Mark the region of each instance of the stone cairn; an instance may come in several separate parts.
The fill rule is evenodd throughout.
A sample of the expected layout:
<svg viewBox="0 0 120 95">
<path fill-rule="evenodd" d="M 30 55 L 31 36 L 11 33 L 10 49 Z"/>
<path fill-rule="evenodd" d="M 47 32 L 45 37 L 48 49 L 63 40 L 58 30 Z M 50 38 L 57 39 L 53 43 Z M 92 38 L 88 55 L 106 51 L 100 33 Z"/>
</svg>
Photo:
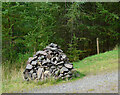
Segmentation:
<svg viewBox="0 0 120 95">
<path fill-rule="evenodd" d="M 52 43 L 49 45 L 45 47 L 43 51 L 37 51 L 35 55 L 32 56 L 34 57 L 30 57 L 27 62 L 27 65 L 24 72 L 23 71 L 24 79 L 28 81 L 30 80 L 34 80 L 36 79 L 38 80 L 42 80 L 46 79 L 50 77 L 52 77 L 56 79 L 61 78 L 61 79 L 70 78 L 72 77 L 73 64 L 69 62 L 69 59 L 67 57 L 60 48 L 57 44 Z"/>
</svg>

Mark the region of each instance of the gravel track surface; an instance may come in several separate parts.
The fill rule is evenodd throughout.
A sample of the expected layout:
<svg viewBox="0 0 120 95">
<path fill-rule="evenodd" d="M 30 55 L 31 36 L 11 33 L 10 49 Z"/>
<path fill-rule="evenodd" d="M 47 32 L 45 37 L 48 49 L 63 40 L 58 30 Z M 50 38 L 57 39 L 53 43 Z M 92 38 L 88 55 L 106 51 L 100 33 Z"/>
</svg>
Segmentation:
<svg viewBox="0 0 120 95">
<path fill-rule="evenodd" d="M 118 93 L 118 71 L 111 71 L 113 72 L 109 72 L 105 73 L 104 71 L 104 75 L 102 72 L 102 74 L 94 75 L 85 76 L 84 78 L 77 80 L 71 82 L 63 83 L 58 84 L 46 87 L 44 87 L 44 88 L 40 86 L 40 88 L 34 88 L 33 90 L 29 91 L 24 91 L 24 93 Z"/>
</svg>

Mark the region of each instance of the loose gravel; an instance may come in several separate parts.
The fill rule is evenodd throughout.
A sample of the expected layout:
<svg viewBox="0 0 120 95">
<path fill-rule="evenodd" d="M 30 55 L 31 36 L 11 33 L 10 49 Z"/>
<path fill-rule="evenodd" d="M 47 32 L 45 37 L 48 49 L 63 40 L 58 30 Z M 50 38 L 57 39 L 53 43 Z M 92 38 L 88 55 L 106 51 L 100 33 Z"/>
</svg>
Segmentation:
<svg viewBox="0 0 120 95">
<path fill-rule="evenodd" d="M 86 76 L 83 78 L 75 81 L 64 83 L 54 85 L 46 87 L 44 87 L 44 88 L 40 86 L 40 88 L 34 88 L 33 90 L 29 91 L 24 91 L 24 93 L 118 93 L 118 71 L 111 71 L 113 72 L 109 72 L 105 73 L 105 72 L 101 74 L 96 75 L 92 75 Z"/>
</svg>

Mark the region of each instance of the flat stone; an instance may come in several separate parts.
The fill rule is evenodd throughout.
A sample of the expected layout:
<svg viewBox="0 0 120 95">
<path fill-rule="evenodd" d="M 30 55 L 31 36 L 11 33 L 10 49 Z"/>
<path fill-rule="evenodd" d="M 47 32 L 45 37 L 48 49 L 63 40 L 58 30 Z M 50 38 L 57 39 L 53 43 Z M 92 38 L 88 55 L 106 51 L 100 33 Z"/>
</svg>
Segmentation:
<svg viewBox="0 0 120 95">
<path fill-rule="evenodd" d="M 64 64 L 65 66 L 66 67 L 70 69 L 74 68 L 73 67 L 73 65 L 71 64 Z"/>
<path fill-rule="evenodd" d="M 38 78 L 39 80 L 42 76 L 42 74 L 44 69 L 43 68 L 39 68 L 37 72 Z"/>
<path fill-rule="evenodd" d="M 48 54 L 44 51 L 37 51 L 36 53 L 36 57 L 38 55 L 46 55 Z"/>
<path fill-rule="evenodd" d="M 53 47 L 58 47 L 57 44 L 52 43 L 48 46 Z"/>
<path fill-rule="evenodd" d="M 58 68 L 62 69 L 60 68 L 64 67 L 62 65 L 58 65 Z"/>
<path fill-rule="evenodd" d="M 30 69 L 28 70 L 32 69 L 32 65 L 28 64 L 27 63 L 26 69 Z"/>
<path fill-rule="evenodd" d="M 64 62 L 65 61 L 61 61 L 56 64 L 60 65 L 64 63 Z"/>
<path fill-rule="evenodd" d="M 51 66 L 51 69 L 55 69 L 56 67 L 55 66 Z"/>
<path fill-rule="evenodd" d="M 64 52 L 60 49 L 58 49 L 58 51 L 63 53 Z"/>
<path fill-rule="evenodd" d="M 42 62 L 42 65 L 44 65 L 48 63 L 46 60 Z"/>
<path fill-rule="evenodd" d="M 51 48 L 52 51 L 56 51 L 58 49 L 56 48 Z"/>
<path fill-rule="evenodd" d="M 37 56 L 33 57 L 30 57 L 27 62 L 31 63 L 32 61 L 37 59 Z"/>
<path fill-rule="evenodd" d="M 69 70 L 65 67 L 63 67 L 60 69 L 60 73 L 63 73 L 68 71 Z"/>
<path fill-rule="evenodd" d="M 46 46 L 45 50 L 46 48 L 47 50 L 52 48 L 50 46 Z"/>
<path fill-rule="evenodd" d="M 36 65 L 38 63 L 36 61 L 32 61 L 31 65 Z"/>
</svg>

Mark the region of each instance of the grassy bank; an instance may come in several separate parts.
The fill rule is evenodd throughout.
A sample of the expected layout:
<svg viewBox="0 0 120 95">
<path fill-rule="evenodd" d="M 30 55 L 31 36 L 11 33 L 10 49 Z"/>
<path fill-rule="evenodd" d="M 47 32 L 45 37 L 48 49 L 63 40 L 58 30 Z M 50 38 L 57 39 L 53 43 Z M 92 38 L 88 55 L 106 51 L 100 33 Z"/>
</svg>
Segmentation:
<svg viewBox="0 0 120 95">
<path fill-rule="evenodd" d="M 114 51 L 110 51 L 96 55 L 91 56 L 84 59 L 78 62 L 74 62 L 73 64 L 76 69 L 82 73 L 87 74 L 85 75 L 90 74 L 94 74 L 103 72 L 107 71 L 111 71 L 117 69 L 118 67 L 118 50 L 112 50 Z"/>
<path fill-rule="evenodd" d="M 115 50 L 111 51 L 99 54 L 100 55 L 94 55 L 86 58 L 78 62 L 74 62 L 73 64 L 75 69 L 76 69 L 81 73 L 81 77 L 80 77 L 81 79 L 84 75 L 95 74 L 96 74 L 100 72 L 109 71 L 116 69 L 117 69 L 118 65 L 118 50 Z M 2 92 L 6 92 L 9 93 L 7 92 L 21 91 L 25 89 L 29 89 L 31 86 L 31 88 L 35 87 L 39 87 L 39 85 L 43 85 L 43 87 L 47 85 L 50 85 L 58 83 L 67 82 L 64 80 L 65 81 L 60 80 L 56 80 L 52 79 L 41 82 L 33 81 L 28 82 L 24 81 L 22 77 L 22 73 L 24 69 L 24 67 L 21 67 L 20 71 L 19 72 L 15 69 L 10 72 L 3 70 L 3 73 L 6 73 L 7 75 L 5 78 L 3 75 L 2 82 L 3 80 L 2 88 Z M 71 80 L 67 80 L 69 81 L 72 81 L 76 79 L 77 79 L 79 78 L 75 78 Z"/>
</svg>

